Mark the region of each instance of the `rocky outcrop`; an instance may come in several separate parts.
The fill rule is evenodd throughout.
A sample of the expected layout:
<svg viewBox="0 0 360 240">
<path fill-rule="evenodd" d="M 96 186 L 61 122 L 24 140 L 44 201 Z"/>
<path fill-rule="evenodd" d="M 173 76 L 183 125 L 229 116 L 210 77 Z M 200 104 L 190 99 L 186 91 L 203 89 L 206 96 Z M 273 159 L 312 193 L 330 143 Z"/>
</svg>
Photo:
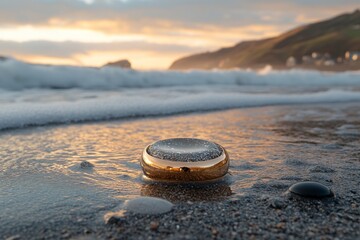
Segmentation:
<svg viewBox="0 0 360 240">
<path fill-rule="evenodd" d="M 122 68 L 131 69 L 131 64 L 128 60 L 124 59 L 122 60 L 121 60 L 114 62 L 110 62 L 104 65 L 103 67 L 117 67 Z"/>
</svg>

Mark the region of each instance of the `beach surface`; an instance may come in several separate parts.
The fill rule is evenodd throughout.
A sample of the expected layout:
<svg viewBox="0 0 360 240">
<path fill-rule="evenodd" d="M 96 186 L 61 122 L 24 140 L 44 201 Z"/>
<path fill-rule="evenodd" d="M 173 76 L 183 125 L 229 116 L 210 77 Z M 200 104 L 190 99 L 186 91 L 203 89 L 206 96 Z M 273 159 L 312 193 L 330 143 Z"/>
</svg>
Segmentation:
<svg viewBox="0 0 360 240">
<path fill-rule="evenodd" d="M 356 100 L 343 103 L 328 103 L 267 106 L 159 117 L 136 118 L 88 123 L 38 126 L 25 128 L 2 130 L 0 134 L 0 239 L 205 239 L 360 239 L 360 104 Z M 229 174 L 221 181 L 209 184 L 184 185 L 153 182 L 143 179 L 139 159 L 145 146 L 157 140 L 174 137 L 192 137 L 215 141 L 227 149 L 231 160 Z M 162 197 L 174 204 L 172 211 L 159 215 L 143 215 L 124 211 L 122 215 L 117 216 L 116 221 L 106 222 L 106 216 L 122 210 L 124 201 L 142 196 Z M 336 196 L 320 200 L 298 197 L 286 192 L 291 185 L 302 181 L 317 181 L 331 188 Z M 94 166 L 81 165 L 85 160 Z"/>
</svg>

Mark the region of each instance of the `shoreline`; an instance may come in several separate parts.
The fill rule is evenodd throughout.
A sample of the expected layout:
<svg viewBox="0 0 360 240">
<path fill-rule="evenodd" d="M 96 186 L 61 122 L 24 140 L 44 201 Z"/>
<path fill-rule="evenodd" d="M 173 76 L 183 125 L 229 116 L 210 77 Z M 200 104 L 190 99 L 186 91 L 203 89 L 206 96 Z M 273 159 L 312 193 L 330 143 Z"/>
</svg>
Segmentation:
<svg viewBox="0 0 360 240">
<path fill-rule="evenodd" d="M 360 236 L 360 193 L 357 189 L 360 179 L 359 149 L 360 145 L 360 108 L 357 103 L 274 106 L 235 109 L 203 113 L 102 122 L 20 129 L 0 135 L 0 148 L 2 165 L 0 189 L 3 193 L 0 200 L 2 224 L 0 228 L 3 238 L 24 239 L 54 238 L 63 239 L 109 239 L 113 238 L 130 239 L 168 238 L 177 239 L 222 238 L 233 239 L 277 238 L 284 239 L 335 239 L 353 239 Z M 205 187 L 193 188 L 148 183 L 141 180 L 141 169 L 137 160 L 146 144 L 155 140 L 178 136 L 180 131 L 187 136 L 213 140 L 222 144 L 230 154 L 230 173 L 226 181 Z M 128 212 L 114 224 L 105 224 L 103 216 L 120 208 L 124 200 L 140 196 L 153 196 L 167 199 L 175 204 L 173 211 L 157 216 L 137 215 Z M 287 194 L 287 189 L 297 181 L 318 181 L 331 188 L 337 196 L 322 200 L 312 200 L 294 197 Z M 79 169 L 79 163 L 84 160 L 93 163 L 95 167 L 91 170 Z M 21 152 L 18 148 L 26 148 L 26 156 Z"/>
<path fill-rule="evenodd" d="M 18 130 L 35 128 L 50 127 L 57 127 L 82 124 L 94 124 L 108 122 L 127 121 L 131 121 L 161 118 L 181 116 L 194 115 L 198 115 L 209 113 L 214 113 L 241 109 L 245 109 L 262 108 L 271 107 L 294 106 L 305 106 L 318 105 L 325 104 L 323 105 L 334 104 L 350 104 L 360 102 L 360 100 L 349 100 L 351 99 L 338 102 L 340 101 L 335 100 L 331 101 L 319 102 L 304 102 L 296 103 L 298 102 L 290 103 L 271 103 L 259 105 L 246 105 L 238 107 L 227 107 L 215 108 L 196 110 L 186 110 L 177 112 L 149 114 L 120 117 L 111 117 L 96 119 L 76 120 L 53 122 L 42 124 L 27 124 L 20 126 L 12 127 L 0 128 L 0 137 L 2 133 L 10 132 Z"/>
</svg>

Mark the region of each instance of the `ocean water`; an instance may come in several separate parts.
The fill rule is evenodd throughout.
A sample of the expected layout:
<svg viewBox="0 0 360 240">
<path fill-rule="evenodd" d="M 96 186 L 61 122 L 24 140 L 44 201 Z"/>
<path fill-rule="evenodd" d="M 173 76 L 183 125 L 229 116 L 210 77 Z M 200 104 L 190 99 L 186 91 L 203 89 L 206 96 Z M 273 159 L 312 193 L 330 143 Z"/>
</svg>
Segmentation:
<svg viewBox="0 0 360 240">
<path fill-rule="evenodd" d="M 181 72 L 141 72 L 111 68 L 101 69 L 28 65 L 14 60 L 0 62 L 0 230 L 5 237 L 30 231 L 39 233 L 45 229 L 67 226 L 102 226 L 106 214 L 120 208 L 125 200 L 140 196 L 149 196 L 165 198 L 173 203 L 191 201 L 221 201 L 244 195 L 281 196 L 293 182 L 310 180 L 317 181 L 333 188 L 336 193 L 341 195 L 358 185 L 360 133 L 360 72 L 324 73 L 297 70 L 287 71 L 274 71 L 268 69 L 258 72 L 244 70 L 203 72 L 199 71 Z M 173 137 L 195 137 L 217 142 L 228 150 L 231 161 L 229 173 L 223 181 L 216 184 L 187 186 L 159 184 L 143 179 L 139 159 L 145 146 L 154 141 Z M 84 169 L 79 166 L 84 160 L 92 163 L 95 167 Z"/>
<path fill-rule="evenodd" d="M 253 107 L 275 105 L 316 103 L 328 103 L 360 101 L 360 72 L 324 73 L 313 71 L 294 70 L 286 71 L 273 71 L 270 67 L 257 72 L 247 70 L 225 71 L 190 71 L 186 72 L 166 71 L 139 71 L 110 68 L 99 69 L 62 66 L 49 66 L 31 65 L 11 59 L 0 62 L 0 130 L 59 123 L 83 122 L 136 117 L 168 115 L 189 112 L 195 112 L 244 107 Z"/>
</svg>

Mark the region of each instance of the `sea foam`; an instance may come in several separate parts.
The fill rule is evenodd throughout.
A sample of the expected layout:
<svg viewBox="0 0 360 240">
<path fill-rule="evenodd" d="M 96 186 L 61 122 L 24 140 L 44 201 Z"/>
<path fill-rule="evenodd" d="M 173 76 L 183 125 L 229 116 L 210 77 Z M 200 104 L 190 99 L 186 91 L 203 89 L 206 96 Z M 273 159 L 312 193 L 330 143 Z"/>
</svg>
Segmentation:
<svg viewBox="0 0 360 240">
<path fill-rule="evenodd" d="M 354 92 L 338 90 L 331 90 L 323 92 L 300 94 L 259 94 L 233 93 L 229 94 L 217 93 L 202 93 L 166 98 L 155 98 L 151 96 L 113 96 L 105 98 L 85 99 L 74 101 L 31 102 L 23 102 L 7 104 L 3 104 L 0 109 L 0 129 L 24 127 L 31 125 L 42 125 L 58 123 L 65 123 L 89 121 L 104 120 L 133 117 L 153 116 L 166 115 L 188 112 L 227 109 L 232 108 L 277 105 L 290 104 L 323 103 L 360 101 L 360 92 Z"/>
</svg>

